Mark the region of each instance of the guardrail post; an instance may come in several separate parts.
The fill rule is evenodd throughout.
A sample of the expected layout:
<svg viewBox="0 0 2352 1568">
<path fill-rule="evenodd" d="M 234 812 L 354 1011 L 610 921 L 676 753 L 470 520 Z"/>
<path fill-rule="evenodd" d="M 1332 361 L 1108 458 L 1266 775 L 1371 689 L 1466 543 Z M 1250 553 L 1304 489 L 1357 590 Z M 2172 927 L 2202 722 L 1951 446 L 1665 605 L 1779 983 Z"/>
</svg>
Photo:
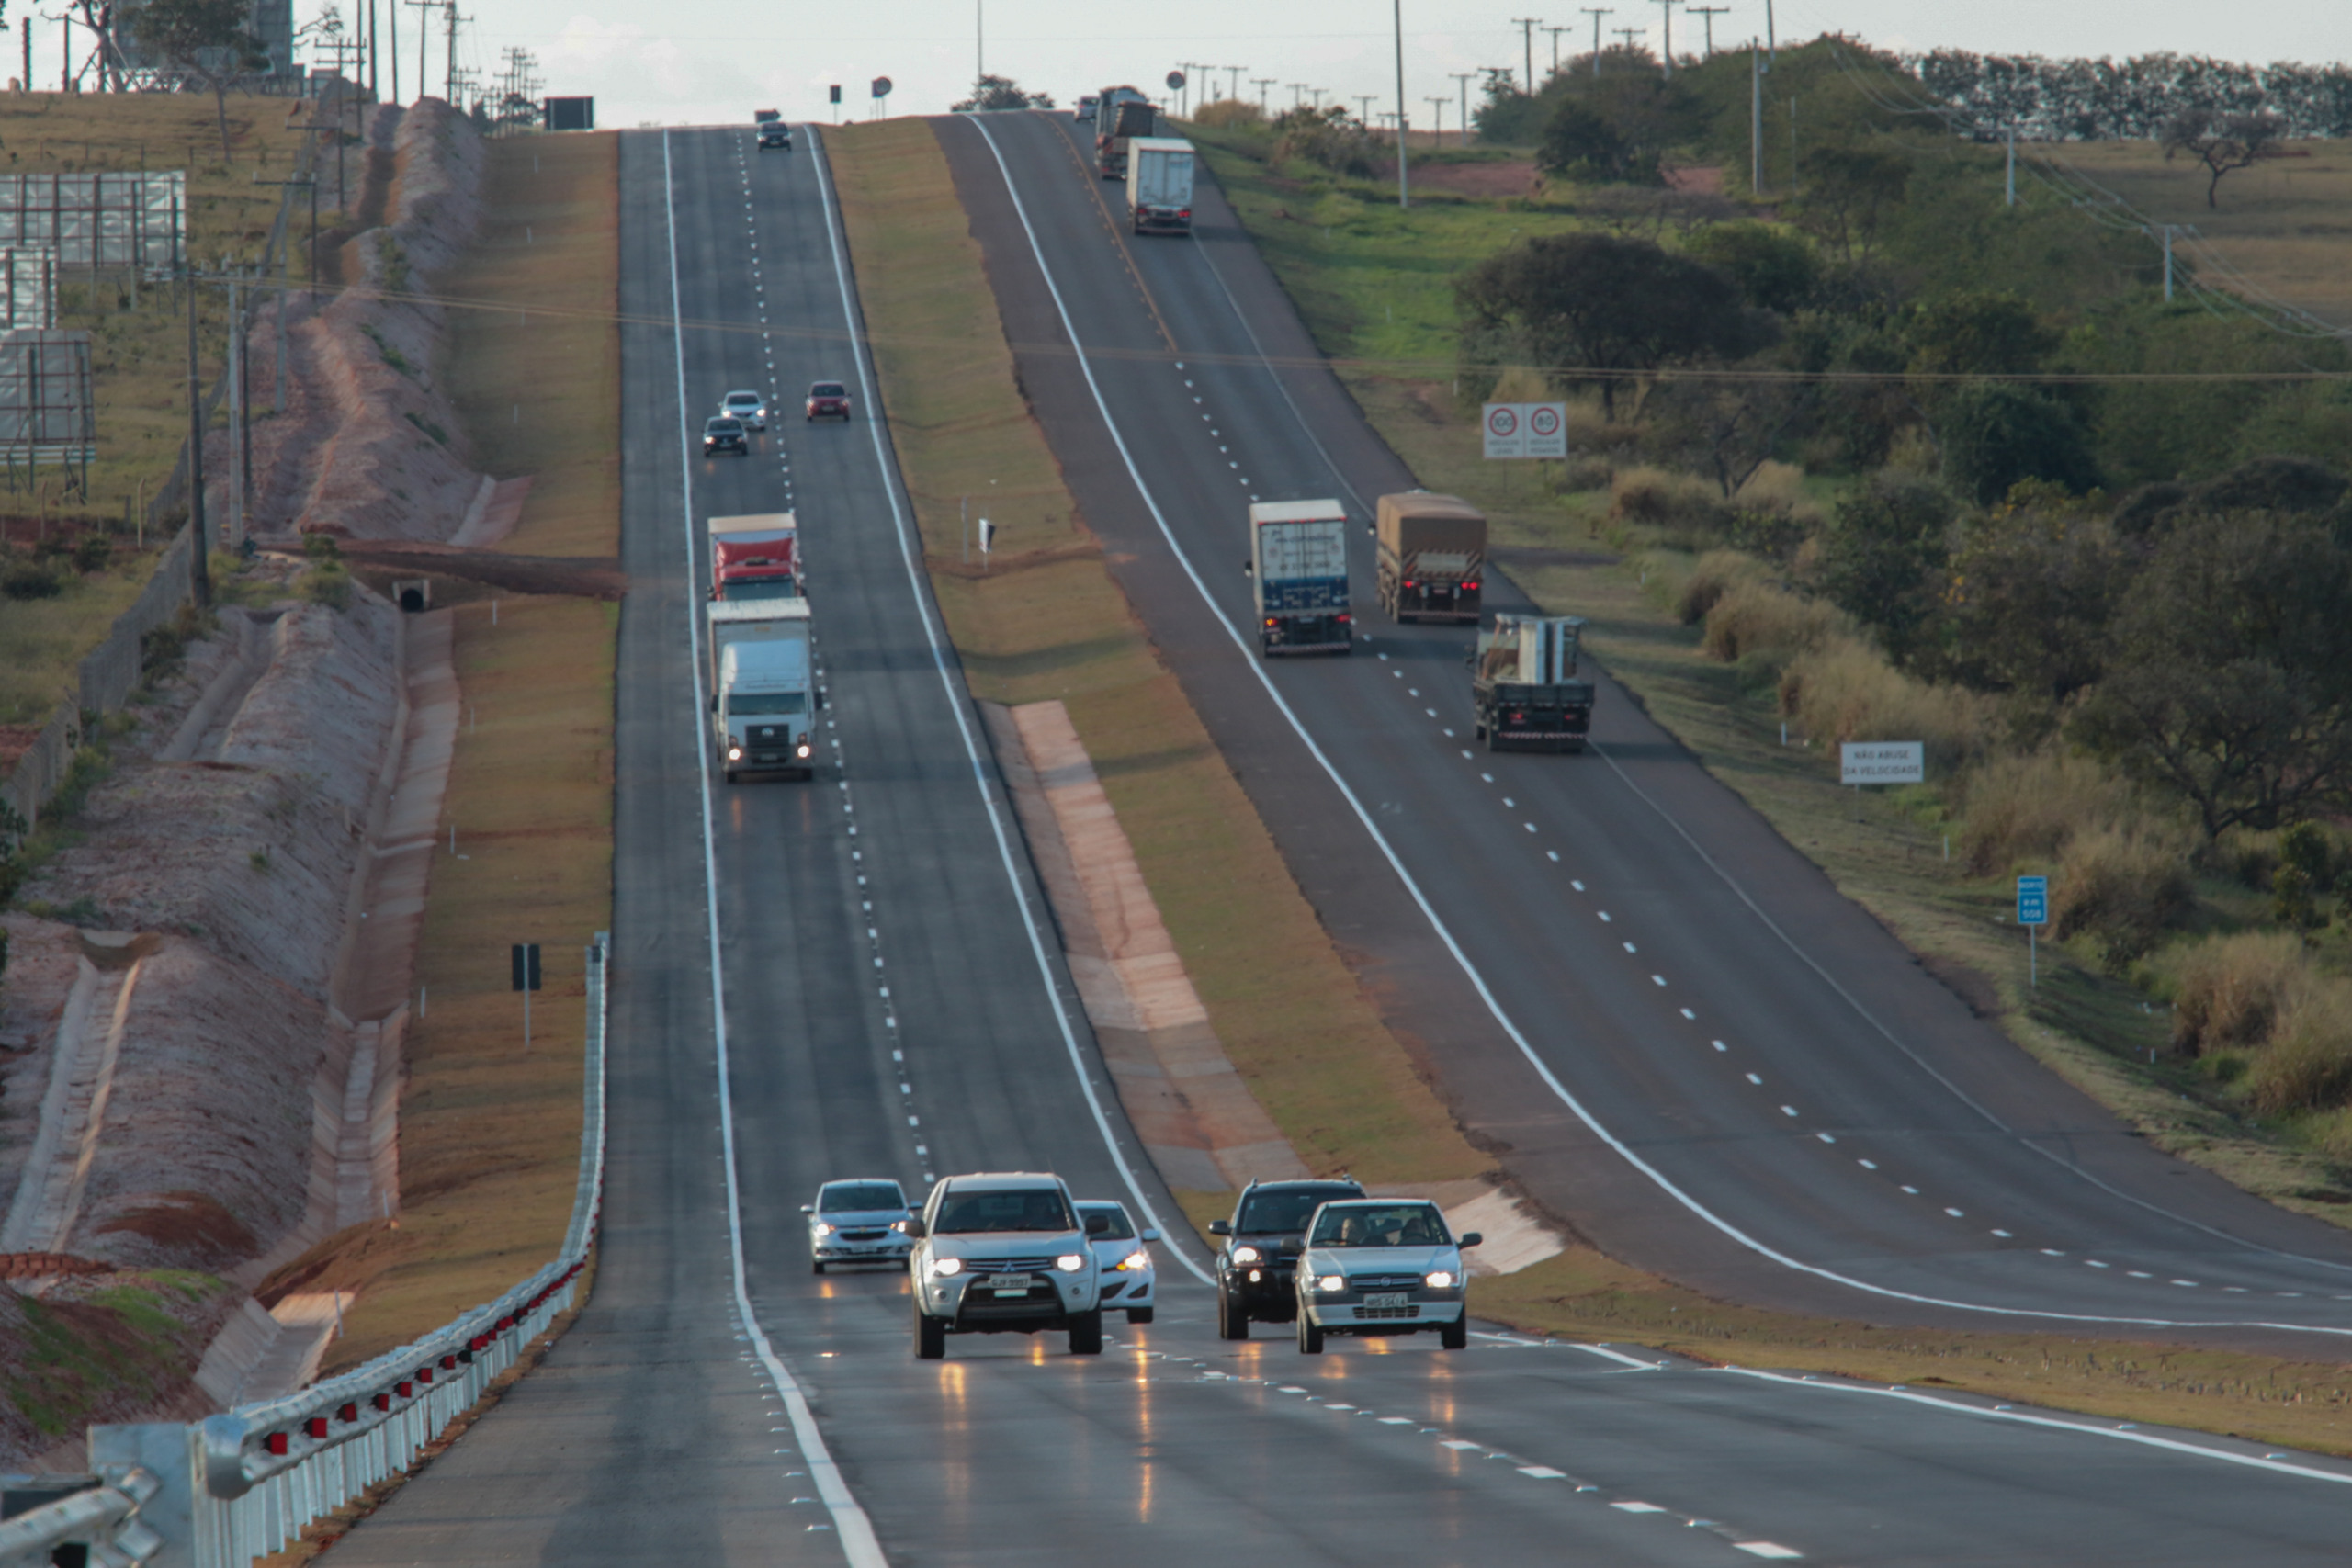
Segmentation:
<svg viewBox="0 0 2352 1568">
<path fill-rule="evenodd" d="M 100 1472 L 118 1466 L 136 1466 L 146 1470 L 162 1483 L 159 1491 L 140 1506 L 139 1519 L 160 1537 L 163 1544 L 146 1560 L 145 1568 L 218 1568 L 218 1563 L 198 1551 L 198 1470 L 188 1426 L 175 1423 L 91 1426 L 88 1435 L 89 1461 Z"/>
</svg>

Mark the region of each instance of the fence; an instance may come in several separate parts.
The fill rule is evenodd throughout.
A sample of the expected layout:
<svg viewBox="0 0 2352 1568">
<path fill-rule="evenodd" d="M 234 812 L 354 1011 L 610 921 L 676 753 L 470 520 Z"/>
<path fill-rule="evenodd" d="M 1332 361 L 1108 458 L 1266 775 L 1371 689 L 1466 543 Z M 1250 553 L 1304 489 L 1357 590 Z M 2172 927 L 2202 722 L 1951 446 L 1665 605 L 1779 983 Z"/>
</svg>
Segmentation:
<svg viewBox="0 0 2352 1568">
<path fill-rule="evenodd" d="M 44 246 L 0 246 L 0 328 L 54 328 L 57 324 L 56 254 Z"/>
<path fill-rule="evenodd" d="M 409 1470 L 424 1449 L 479 1402 L 487 1387 L 576 1297 L 578 1280 L 599 1224 L 603 1187 L 609 933 L 600 931 L 587 950 L 587 1019 L 582 1145 L 573 1211 L 559 1258 L 505 1295 L 370 1363 L 282 1398 L 244 1405 L 196 1425 L 153 1424 L 92 1427 L 89 1438 L 94 1474 L 85 1490 L 0 1523 L 0 1568 L 46 1564 L 58 1547 L 85 1546 L 91 1561 L 165 1568 L 243 1568 L 297 1539 L 303 1528 L 378 1483 Z"/>
<path fill-rule="evenodd" d="M 51 173 L 0 175 L 0 244 L 46 247 L 56 252 L 60 266 L 93 269 L 114 267 L 176 269 L 186 252 L 187 201 L 185 171 L 175 171 L 73 174 Z"/>
</svg>

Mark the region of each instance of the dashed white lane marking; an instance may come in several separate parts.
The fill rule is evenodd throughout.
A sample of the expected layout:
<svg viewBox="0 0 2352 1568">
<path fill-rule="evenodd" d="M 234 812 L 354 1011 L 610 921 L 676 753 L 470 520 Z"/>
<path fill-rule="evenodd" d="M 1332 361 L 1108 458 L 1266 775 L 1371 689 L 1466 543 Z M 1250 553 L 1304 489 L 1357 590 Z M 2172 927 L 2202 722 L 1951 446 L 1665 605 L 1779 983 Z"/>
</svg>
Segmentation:
<svg viewBox="0 0 2352 1568">
<path fill-rule="evenodd" d="M 1413 1418 L 1401 1416 L 1379 1417 L 1379 1424 L 1391 1426 L 1405 1425 L 1408 1426 L 1416 1424 Z"/>
<path fill-rule="evenodd" d="M 1553 862 L 1556 863 L 1560 858 L 1558 852 L 1555 851 L 1547 851 L 1546 852 L 1549 859 Z"/>
<path fill-rule="evenodd" d="M 2112 1267 L 2109 1263 L 2089 1258 L 2086 1263 L 2087 1267 L 2103 1269 Z"/>
<path fill-rule="evenodd" d="M 1689 1021 L 1695 1021 L 1695 1013 L 1691 1009 L 1685 1007 L 1679 1010 L 1682 1017 Z"/>
<path fill-rule="evenodd" d="M 1763 1558 L 1772 1560 L 1798 1560 L 1804 1555 L 1797 1551 L 1769 1541 L 1733 1541 L 1734 1549 Z"/>
<path fill-rule="evenodd" d="M 1654 974 L 1651 977 L 1657 987 L 1664 987 L 1668 983 L 1661 975 Z"/>
<path fill-rule="evenodd" d="M 1443 1440 L 1440 1446 L 1449 1450 L 1461 1450 L 1479 1449 L 1484 1446 L 1476 1442 L 1457 1438 Z"/>
<path fill-rule="evenodd" d="M 1627 953 L 1636 953 L 1637 950 L 1634 943 L 1625 941 L 1622 945 Z"/>
<path fill-rule="evenodd" d="M 1783 1104 L 1779 1108 L 1784 1115 L 1792 1118 L 1796 1117 L 1800 1114 L 1793 1106 Z"/>
<path fill-rule="evenodd" d="M 1753 1085 L 1760 1087 L 1763 1081 L 1759 1076 L 1752 1071 L 1745 1075 L 1747 1080 Z"/>
<path fill-rule="evenodd" d="M 1995 1228 L 1990 1232 L 1993 1235 L 2006 1239 L 2013 1239 L 2012 1233 L 2005 1229 Z"/>
<path fill-rule="evenodd" d="M 1611 1507 L 1632 1514 L 1659 1514 L 1668 1511 L 1659 1506 L 1638 1500 L 1623 1500 L 1610 1504 Z"/>
<path fill-rule="evenodd" d="M 1726 1043 L 1720 1040 L 1714 1040 L 1710 1043 L 1718 1053 L 1727 1053 L 1728 1047 Z"/>
<path fill-rule="evenodd" d="M 1607 922 L 1611 920 L 1611 917 L 1608 911 L 1604 910 L 1597 911 L 1599 919 L 1603 921 Z"/>
<path fill-rule="evenodd" d="M 1566 1479 L 1566 1472 L 1547 1466 L 1535 1465 L 1517 1467 L 1519 1473 L 1539 1479 Z"/>
<path fill-rule="evenodd" d="M 1901 1186 L 1900 1190 L 1909 1195 L 1919 1195 L 1919 1190 L 1910 1185 L 1905 1184 Z"/>
<path fill-rule="evenodd" d="M 1957 1218 L 1965 1217 L 1962 1211 L 1957 1208 L 1947 1206 L 1943 1212 L 1949 1216 Z"/>
<path fill-rule="evenodd" d="M 1586 891 L 1586 886 L 1580 880 L 1571 879 L 1571 886 L 1573 889 L 1580 893 Z"/>
<path fill-rule="evenodd" d="M 2145 1280 L 2154 1278 L 2151 1272 L 2143 1270 L 2127 1270 L 2128 1277 Z"/>
</svg>

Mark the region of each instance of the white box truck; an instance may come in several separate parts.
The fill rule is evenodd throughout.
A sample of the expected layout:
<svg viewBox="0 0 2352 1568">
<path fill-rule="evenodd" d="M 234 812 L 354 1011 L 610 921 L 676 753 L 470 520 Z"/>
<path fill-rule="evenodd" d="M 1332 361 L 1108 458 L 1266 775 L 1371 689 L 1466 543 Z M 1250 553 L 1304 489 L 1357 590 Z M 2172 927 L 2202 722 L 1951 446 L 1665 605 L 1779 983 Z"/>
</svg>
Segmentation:
<svg viewBox="0 0 2352 1568">
<path fill-rule="evenodd" d="M 1479 631 L 1473 657 L 1476 732 L 1488 750 L 1522 750 L 1577 752 L 1586 749 L 1595 690 L 1591 682 L 1576 679 L 1582 618 L 1497 613 L 1492 629 Z"/>
<path fill-rule="evenodd" d="M 1252 578 L 1262 655 L 1351 652 L 1352 630 L 1346 551 L 1347 514 L 1336 500 L 1253 503 L 1250 509 L 1253 553 L 1245 569 Z"/>
<path fill-rule="evenodd" d="M 1190 141 L 1172 138 L 1136 138 L 1130 141 L 1126 174 L 1126 187 L 1134 232 L 1190 234 L 1191 230 L 1195 153 Z"/>
<path fill-rule="evenodd" d="M 770 773 L 805 779 L 813 776 L 813 714 L 823 704 L 814 681 L 808 602 L 803 599 L 757 601 L 718 600 L 707 604 L 712 735 L 721 773 L 730 785 L 745 773 Z"/>
</svg>

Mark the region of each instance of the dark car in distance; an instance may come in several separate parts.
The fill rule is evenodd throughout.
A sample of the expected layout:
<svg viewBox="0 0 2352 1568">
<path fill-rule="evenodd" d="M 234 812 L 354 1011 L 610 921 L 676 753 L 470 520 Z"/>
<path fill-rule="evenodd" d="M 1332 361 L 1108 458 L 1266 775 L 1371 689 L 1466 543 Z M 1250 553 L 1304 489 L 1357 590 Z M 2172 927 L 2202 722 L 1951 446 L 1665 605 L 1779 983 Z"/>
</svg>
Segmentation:
<svg viewBox="0 0 2352 1568">
<path fill-rule="evenodd" d="M 747 457 L 750 451 L 748 433 L 742 422 L 729 416 L 716 416 L 707 420 L 703 436 L 703 448 L 706 457 L 728 451 Z"/>
<path fill-rule="evenodd" d="M 1295 1317 L 1296 1303 L 1294 1276 L 1308 1224 L 1321 1203 L 1364 1198 L 1363 1189 L 1351 1179 L 1255 1181 L 1240 1195 L 1232 1220 L 1211 1222 L 1210 1233 L 1224 1240 L 1216 1257 L 1218 1335 L 1226 1340 L 1247 1339 L 1251 1321 L 1289 1323 Z"/>
<path fill-rule="evenodd" d="M 820 418 L 838 418 L 845 422 L 851 419 L 851 400 L 844 385 L 835 381 L 818 381 L 811 386 L 806 402 L 806 416 L 810 423 Z"/>
<path fill-rule="evenodd" d="M 791 134 L 788 126 L 781 120 L 763 121 L 760 126 L 757 143 L 759 150 L 779 149 L 788 151 L 792 149 Z"/>
</svg>

